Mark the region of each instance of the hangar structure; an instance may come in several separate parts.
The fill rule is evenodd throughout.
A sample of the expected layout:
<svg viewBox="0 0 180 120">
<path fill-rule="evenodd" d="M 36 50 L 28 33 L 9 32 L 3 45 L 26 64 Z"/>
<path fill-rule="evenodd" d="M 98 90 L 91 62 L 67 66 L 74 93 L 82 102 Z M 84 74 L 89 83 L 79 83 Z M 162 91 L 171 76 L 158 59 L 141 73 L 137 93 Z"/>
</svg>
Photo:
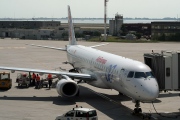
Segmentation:
<svg viewBox="0 0 180 120">
<path fill-rule="evenodd" d="M 9 37 L 10 38 L 29 39 L 37 40 L 48 39 L 54 39 L 58 40 L 63 39 L 68 39 L 68 24 L 66 23 L 62 23 L 58 21 L 0 21 L 0 37 L 3 38 Z M 75 23 L 74 26 L 75 32 L 80 34 L 91 33 L 95 31 L 100 33 L 104 33 L 103 32 L 104 29 L 103 24 L 101 24 L 81 23 Z M 109 27 L 109 25 L 106 26 Z"/>
<path fill-rule="evenodd" d="M 59 31 L 59 28 L 61 24 L 59 21 L 0 21 L 0 37 L 4 38 L 5 37 L 15 38 L 26 39 L 44 39 L 53 38 L 57 38 L 61 37 L 61 31 Z"/>
</svg>

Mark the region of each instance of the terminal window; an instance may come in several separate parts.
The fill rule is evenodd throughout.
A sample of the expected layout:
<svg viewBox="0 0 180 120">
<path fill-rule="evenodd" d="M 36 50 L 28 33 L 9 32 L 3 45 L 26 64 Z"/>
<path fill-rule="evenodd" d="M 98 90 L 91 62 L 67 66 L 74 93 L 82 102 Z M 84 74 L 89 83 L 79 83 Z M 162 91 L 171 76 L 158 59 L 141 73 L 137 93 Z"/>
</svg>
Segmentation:
<svg viewBox="0 0 180 120">
<path fill-rule="evenodd" d="M 166 76 L 169 77 L 170 75 L 170 68 L 166 68 Z"/>
</svg>

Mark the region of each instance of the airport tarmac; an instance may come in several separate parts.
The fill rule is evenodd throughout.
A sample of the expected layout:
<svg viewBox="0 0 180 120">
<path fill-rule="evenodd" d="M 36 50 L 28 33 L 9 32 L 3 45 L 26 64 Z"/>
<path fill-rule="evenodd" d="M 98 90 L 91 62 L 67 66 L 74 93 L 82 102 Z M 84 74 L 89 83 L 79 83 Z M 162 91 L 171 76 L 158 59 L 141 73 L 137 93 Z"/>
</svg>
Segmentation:
<svg viewBox="0 0 180 120">
<path fill-rule="evenodd" d="M 60 97 L 54 88 L 50 90 L 43 88 L 38 90 L 33 87 L 20 89 L 15 82 L 18 72 L 14 72 L 16 73 L 11 73 L 11 77 L 13 81 L 13 85 L 11 89 L 6 91 L 0 89 L 0 120 L 53 120 L 56 116 L 64 113 L 73 108 L 76 104 L 80 106 L 96 109 L 98 116 L 99 120 L 138 120 L 142 119 L 141 117 L 132 115 L 132 111 L 134 108 L 134 103 L 132 103 L 131 99 L 127 97 L 122 95 L 118 95 L 118 92 L 114 90 L 108 90 L 104 89 L 96 88 L 85 83 L 80 84 L 80 96 L 71 98 L 64 98 Z M 55 41 L 33 40 L 0 39 L 0 66 L 19 67 L 41 69 L 50 69 L 48 70 L 56 69 L 60 67 L 68 70 L 72 67 L 61 63 L 67 61 L 67 57 L 65 52 L 51 49 L 39 48 L 32 46 L 24 45 L 27 44 L 33 44 L 50 46 L 59 47 L 64 47 L 69 41 Z M 172 42 L 165 42 L 161 43 L 109 43 L 108 45 L 95 48 L 105 51 L 133 59 L 143 62 L 144 59 L 143 56 L 144 53 L 150 53 L 153 49 L 155 53 L 156 52 L 160 52 L 162 50 L 180 50 L 180 43 Z M 180 91 L 170 91 L 166 93 L 162 92 L 154 103 L 157 112 L 169 117 L 162 117 L 157 115 L 151 103 L 141 103 L 141 107 L 143 112 L 148 113 L 152 113 L 153 119 L 164 120 L 179 120 L 180 116 L 175 119 L 176 115 L 180 115 L 179 109 L 180 107 Z M 88 46 L 100 44 L 95 42 L 87 42 L 79 41 L 78 44 Z"/>
</svg>

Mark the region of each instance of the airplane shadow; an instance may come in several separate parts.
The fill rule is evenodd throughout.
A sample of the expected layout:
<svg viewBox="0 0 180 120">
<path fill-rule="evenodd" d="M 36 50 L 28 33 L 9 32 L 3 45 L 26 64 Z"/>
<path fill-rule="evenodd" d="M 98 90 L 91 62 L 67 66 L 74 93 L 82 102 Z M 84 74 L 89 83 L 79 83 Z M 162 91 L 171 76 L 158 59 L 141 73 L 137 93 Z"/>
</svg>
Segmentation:
<svg viewBox="0 0 180 120">
<path fill-rule="evenodd" d="M 14 97 L 2 96 L 4 97 L 0 97 L 0 100 L 12 100 L 27 101 L 53 101 L 53 104 L 60 105 L 74 105 L 75 103 L 75 102 L 66 98 L 54 96 L 46 97 L 39 97 L 35 96 L 29 97 Z"/>
<path fill-rule="evenodd" d="M 134 108 L 130 109 L 120 103 L 123 101 L 131 101 L 131 99 L 123 95 L 113 95 L 103 94 L 103 96 L 105 96 L 111 99 L 106 99 L 101 96 L 101 97 L 93 92 L 91 91 L 94 91 L 90 89 L 83 86 L 79 86 L 80 90 L 80 96 L 78 97 L 66 98 L 59 96 L 38 97 L 39 96 L 25 97 L 12 97 L 4 96 L 0 97 L 0 100 L 8 100 L 27 101 L 52 101 L 53 104 L 58 105 L 75 105 L 77 101 L 78 102 L 85 102 L 99 111 L 106 115 L 112 119 L 117 120 L 121 118 L 122 119 L 134 120 L 138 119 L 136 120 L 142 119 L 138 116 L 134 116 L 133 117 L 132 112 Z M 156 116 L 156 113 L 152 113 L 153 116 Z M 113 101 L 109 100 L 112 99 Z M 164 113 L 163 113 L 163 114 L 167 115 Z M 115 101 L 117 102 L 112 102 Z M 179 118 L 178 116 L 177 119 Z M 79 106 L 81 106 L 80 104 Z M 174 114 L 176 114 L 175 112 Z"/>
<path fill-rule="evenodd" d="M 175 97 L 180 96 L 180 93 L 169 93 L 165 94 L 159 94 L 159 97 L 158 98 L 171 97 Z"/>
<path fill-rule="evenodd" d="M 162 101 L 156 98 L 156 100 L 152 102 L 154 103 L 158 103 L 162 102 Z M 151 102 L 142 102 L 145 103 L 153 103 Z"/>
<path fill-rule="evenodd" d="M 112 119 L 117 119 L 122 118 L 126 119 L 126 118 L 130 120 L 139 119 L 138 117 L 134 116 L 131 115 L 132 111 L 132 110 L 122 105 L 119 101 L 119 104 L 116 104 L 99 96 L 96 94 L 95 94 L 87 88 L 82 86 L 79 86 L 80 90 L 80 95 L 79 97 L 65 98 L 60 96 L 56 97 L 58 96 L 39 97 L 38 96 L 24 97 L 22 96 L 18 97 L 14 97 L 4 96 L 0 97 L 0 100 L 9 100 L 26 101 L 52 101 L 53 104 L 58 105 L 74 105 L 78 102 L 85 102 L 99 111 L 108 116 Z M 112 98 L 116 98 L 115 96 Z M 81 106 L 80 104 L 79 106 Z"/>
<path fill-rule="evenodd" d="M 0 92 L 5 92 L 11 89 L 2 89 L 4 88 L 0 89 Z"/>
</svg>

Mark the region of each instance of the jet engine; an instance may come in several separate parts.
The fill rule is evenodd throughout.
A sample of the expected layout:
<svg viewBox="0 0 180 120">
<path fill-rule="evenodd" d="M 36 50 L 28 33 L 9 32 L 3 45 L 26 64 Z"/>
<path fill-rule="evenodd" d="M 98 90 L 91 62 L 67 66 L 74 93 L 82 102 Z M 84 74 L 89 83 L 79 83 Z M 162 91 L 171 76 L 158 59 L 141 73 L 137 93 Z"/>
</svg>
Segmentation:
<svg viewBox="0 0 180 120">
<path fill-rule="evenodd" d="M 77 83 L 67 76 L 66 75 L 62 75 L 63 78 L 60 80 L 59 81 L 56 86 L 56 89 L 59 95 L 66 97 L 72 97 L 77 95 L 79 91 L 79 87 L 78 87 Z"/>
</svg>

